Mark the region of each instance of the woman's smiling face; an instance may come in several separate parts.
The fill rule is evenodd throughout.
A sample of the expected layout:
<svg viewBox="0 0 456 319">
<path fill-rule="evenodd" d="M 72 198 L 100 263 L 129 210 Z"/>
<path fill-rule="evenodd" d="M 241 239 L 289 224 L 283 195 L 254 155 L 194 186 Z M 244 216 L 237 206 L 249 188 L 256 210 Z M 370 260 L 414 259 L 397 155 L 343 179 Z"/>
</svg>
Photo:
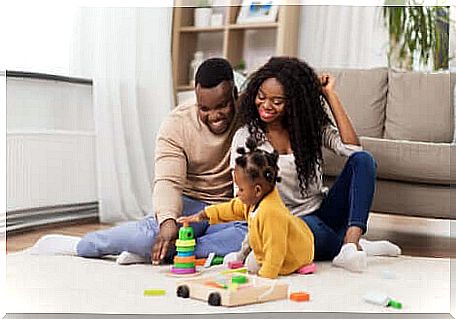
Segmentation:
<svg viewBox="0 0 456 319">
<path fill-rule="evenodd" d="M 281 83 L 275 78 L 269 78 L 262 83 L 258 91 L 255 99 L 255 103 L 260 117 L 263 122 L 270 124 L 275 122 L 280 121 L 284 114 L 285 109 L 286 99 L 283 87 Z"/>
</svg>

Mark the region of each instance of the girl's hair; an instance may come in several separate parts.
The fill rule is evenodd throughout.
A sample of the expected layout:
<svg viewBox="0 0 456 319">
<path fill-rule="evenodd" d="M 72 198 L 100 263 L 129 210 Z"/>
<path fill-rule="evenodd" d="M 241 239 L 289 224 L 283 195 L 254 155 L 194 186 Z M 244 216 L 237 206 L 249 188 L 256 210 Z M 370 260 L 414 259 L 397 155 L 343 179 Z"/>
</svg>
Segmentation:
<svg viewBox="0 0 456 319">
<path fill-rule="evenodd" d="M 267 126 L 260 118 L 255 102 L 259 89 L 263 82 L 270 78 L 274 78 L 282 84 L 285 97 L 284 115 L 282 119 L 282 125 L 288 131 L 297 169 L 300 190 L 303 195 L 312 180 L 316 178 L 316 169 L 322 170 L 320 166 L 323 161 L 322 154 L 322 136 L 324 127 L 332 123 L 324 108 L 320 81 L 312 68 L 304 62 L 296 58 L 288 57 L 273 57 L 257 71 L 250 76 L 248 85 L 240 101 L 240 114 L 242 125 L 247 124 L 250 135 L 254 138 L 257 143 L 263 143 L 266 139 Z"/>
<path fill-rule="evenodd" d="M 272 186 L 274 186 L 276 182 L 280 182 L 280 178 L 278 175 L 279 168 L 277 164 L 279 155 L 277 151 L 271 153 L 257 148 L 257 144 L 255 140 L 249 137 L 246 142 L 247 152 L 244 147 L 239 147 L 236 152 L 242 156 L 237 157 L 235 161 L 238 166 L 244 169 L 247 176 L 253 181 L 262 178 Z"/>
</svg>

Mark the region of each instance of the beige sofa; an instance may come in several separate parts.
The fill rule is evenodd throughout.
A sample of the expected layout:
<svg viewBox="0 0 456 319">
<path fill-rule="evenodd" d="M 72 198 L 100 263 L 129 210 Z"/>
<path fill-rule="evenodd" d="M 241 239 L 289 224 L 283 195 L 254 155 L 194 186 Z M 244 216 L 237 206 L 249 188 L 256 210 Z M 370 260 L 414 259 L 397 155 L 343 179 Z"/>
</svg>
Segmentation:
<svg viewBox="0 0 456 319">
<path fill-rule="evenodd" d="M 456 191 L 454 187 L 456 179 L 455 173 L 456 149 L 454 142 L 455 119 L 454 104 L 454 88 L 456 80 L 456 73 L 433 73 L 405 72 L 382 68 L 367 70 L 321 69 L 317 72 L 328 71 L 336 76 L 337 91 L 356 129 L 364 149 L 370 152 L 378 163 L 376 191 L 372 211 L 377 212 L 425 217 L 448 218 L 456 219 Z M 325 174 L 330 185 L 343 167 L 344 159 L 329 152 L 325 152 Z"/>
</svg>

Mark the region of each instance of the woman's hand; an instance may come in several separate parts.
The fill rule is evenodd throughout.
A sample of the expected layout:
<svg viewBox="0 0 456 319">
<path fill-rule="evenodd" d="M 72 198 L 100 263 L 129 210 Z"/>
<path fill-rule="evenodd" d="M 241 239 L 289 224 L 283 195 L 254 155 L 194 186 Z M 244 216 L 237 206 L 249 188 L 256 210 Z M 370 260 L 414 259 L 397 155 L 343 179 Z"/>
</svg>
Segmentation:
<svg viewBox="0 0 456 319">
<path fill-rule="evenodd" d="M 179 223 L 185 223 L 198 222 L 203 221 L 207 219 L 207 214 L 206 216 L 204 209 L 196 214 L 189 216 L 183 216 L 178 218 L 177 221 Z"/>
<path fill-rule="evenodd" d="M 327 73 L 324 73 L 318 77 L 322 86 L 322 93 L 328 98 L 330 94 L 334 93 L 335 85 L 335 77 Z"/>
</svg>

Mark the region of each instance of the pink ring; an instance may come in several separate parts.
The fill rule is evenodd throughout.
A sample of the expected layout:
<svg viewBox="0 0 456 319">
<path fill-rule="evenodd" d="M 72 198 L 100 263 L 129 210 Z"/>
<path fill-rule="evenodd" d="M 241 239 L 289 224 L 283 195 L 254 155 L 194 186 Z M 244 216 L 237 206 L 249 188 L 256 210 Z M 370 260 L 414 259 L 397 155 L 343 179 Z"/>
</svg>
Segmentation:
<svg viewBox="0 0 456 319">
<path fill-rule="evenodd" d="M 178 268 L 172 267 L 171 270 L 172 273 L 177 274 L 192 274 L 196 272 L 196 269 L 194 268 Z"/>
</svg>

